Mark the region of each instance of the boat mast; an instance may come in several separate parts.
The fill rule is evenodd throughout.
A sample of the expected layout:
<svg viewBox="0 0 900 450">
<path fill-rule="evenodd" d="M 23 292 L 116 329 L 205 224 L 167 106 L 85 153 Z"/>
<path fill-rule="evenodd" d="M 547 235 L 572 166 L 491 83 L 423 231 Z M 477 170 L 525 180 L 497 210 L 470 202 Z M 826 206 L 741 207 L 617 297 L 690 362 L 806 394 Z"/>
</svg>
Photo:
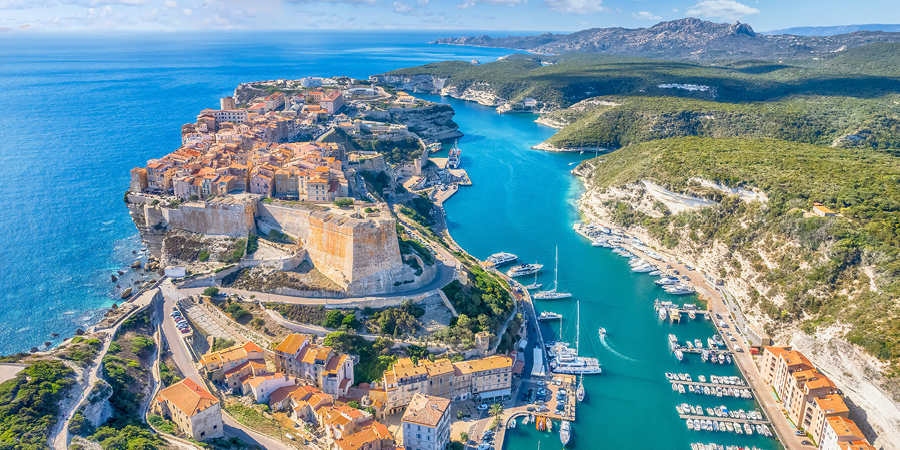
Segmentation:
<svg viewBox="0 0 900 450">
<path fill-rule="evenodd" d="M 576 337 L 575 341 L 576 345 L 576 358 L 579 354 L 579 346 L 580 324 L 580 301 L 577 302 L 576 326 Z"/>
<path fill-rule="evenodd" d="M 556 248 L 555 264 L 554 273 L 554 287 L 553 291 L 556 292 L 558 289 L 557 281 L 558 277 L 558 245 Z"/>
</svg>

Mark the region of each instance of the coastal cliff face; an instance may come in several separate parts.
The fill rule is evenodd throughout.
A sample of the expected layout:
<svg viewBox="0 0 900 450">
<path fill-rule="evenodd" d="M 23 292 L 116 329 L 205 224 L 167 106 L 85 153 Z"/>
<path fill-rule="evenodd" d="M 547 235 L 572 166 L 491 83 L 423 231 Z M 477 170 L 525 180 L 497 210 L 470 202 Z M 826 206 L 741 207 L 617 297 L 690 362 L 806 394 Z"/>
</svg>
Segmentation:
<svg viewBox="0 0 900 450">
<path fill-rule="evenodd" d="M 418 74 L 410 76 L 386 75 L 379 77 L 382 81 L 392 84 L 397 88 L 419 93 L 447 96 L 468 101 L 474 101 L 485 106 L 498 107 L 507 103 L 506 99 L 498 97 L 492 84 L 487 82 L 475 82 L 462 85 L 452 85 L 447 83 L 448 79 L 426 74 Z"/>
<path fill-rule="evenodd" d="M 414 132 L 423 139 L 440 140 L 457 138 L 464 135 L 459 130 L 459 125 L 452 120 L 455 112 L 451 106 L 440 104 L 433 104 L 429 106 L 418 108 L 389 108 L 390 121 L 407 125 L 410 131 Z"/>
<path fill-rule="evenodd" d="M 637 236 L 645 243 L 696 267 L 698 271 L 723 280 L 747 319 L 757 330 L 764 330 L 780 345 L 790 345 L 806 354 L 822 372 L 829 376 L 848 399 L 852 419 L 860 425 L 869 440 L 879 447 L 888 450 L 900 449 L 900 383 L 886 376 L 890 371 L 889 364 L 872 357 L 863 347 L 849 343 L 845 336 L 854 328 L 838 319 L 830 325 L 804 329 L 798 321 L 776 321 L 769 314 L 769 304 L 784 306 L 787 298 L 770 282 L 771 274 L 781 272 L 783 264 L 795 258 L 802 244 L 797 239 L 786 239 L 773 246 L 758 241 L 750 250 L 759 257 L 749 258 L 746 252 L 733 251 L 722 239 L 714 237 L 697 242 L 697 232 L 686 224 L 682 226 L 670 225 L 663 231 L 646 226 L 650 222 L 622 224 L 623 214 L 641 213 L 651 218 L 663 217 L 665 211 L 671 214 L 717 208 L 720 204 L 668 191 L 653 183 L 639 181 L 617 186 L 600 186 L 593 182 L 595 159 L 578 166 L 572 173 L 581 179 L 586 189 L 577 203 L 586 220 L 624 229 L 630 235 Z M 743 204 L 764 207 L 768 199 L 762 191 L 749 189 L 733 190 L 707 180 L 698 180 L 704 185 L 740 199 Z M 824 293 L 813 291 L 813 295 L 824 297 Z"/>
</svg>

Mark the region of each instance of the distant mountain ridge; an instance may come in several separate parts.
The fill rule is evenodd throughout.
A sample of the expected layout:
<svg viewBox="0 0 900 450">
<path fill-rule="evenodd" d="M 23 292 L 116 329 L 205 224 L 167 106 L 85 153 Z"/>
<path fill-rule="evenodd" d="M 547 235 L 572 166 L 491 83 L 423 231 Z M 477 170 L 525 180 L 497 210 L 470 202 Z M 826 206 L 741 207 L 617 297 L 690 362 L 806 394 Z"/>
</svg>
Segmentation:
<svg viewBox="0 0 900 450">
<path fill-rule="evenodd" d="M 841 34 L 845 34 L 863 31 L 900 32 L 900 24 L 861 24 L 857 25 L 821 26 L 795 27 L 761 32 L 761 34 L 772 35 L 787 34 L 801 36 L 832 36 Z"/>
<path fill-rule="evenodd" d="M 613 28 L 594 28 L 567 34 L 546 33 L 534 36 L 511 36 L 495 38 L 486 35 L 438 39 L 432 44 L 465 45 L 516 49 L 541 54 L 555 54 L 580 52 L 623 55 L 659 59 L 682 60 L 737 59 L 769 59 L 805 57 L 831 53 L 873 42 L 900 42 L 900 33 L 891 33 L 876 31 L 866 31 L 830 36 L 799 36 L 786 34 L 774 35 L 756 33 L 749 24 L 737 22 L 733 24 L 711 22 L 693 18 L 661 22 L 649 28 L 628 29 L 619 27 Z"/>
</svg>

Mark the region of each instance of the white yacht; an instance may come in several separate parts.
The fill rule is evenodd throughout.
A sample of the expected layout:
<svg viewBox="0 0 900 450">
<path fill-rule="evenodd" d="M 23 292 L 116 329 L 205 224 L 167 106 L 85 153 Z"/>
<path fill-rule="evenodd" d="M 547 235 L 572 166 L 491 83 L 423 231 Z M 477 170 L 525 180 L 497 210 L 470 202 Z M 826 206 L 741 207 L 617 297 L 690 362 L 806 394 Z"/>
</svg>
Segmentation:
<svg viewBox="0 0 900 450">
<path fill-rule="evenodd" d="M 643 264 L 645 265 L 636 266 L 632 268 L 632 271 L 638 273 L 646 273 L 651 272 L 656 270 L 657 269 L 653 266 L 648 264 Z"/>
<path fill-rule="evenodd" d="M 548 321 L 553 320 L 562 319 L 562 315 L 557 313 L 546 311 L 542 311 L 538 318 L 539 321 Z"/>
<path fill-rule="evenodd" d="M 576 347 L 573 352 L 565 343 L 557 344 L 555 352 L 547 351 L 552 355 L 556 353 L 555 358 L 551 363 L 551 368 L 555 373 L 570 374 L 598 374 L 602 372 L 597 358 L 585 357 L 578 356 L 580 325 L 580 301 L 577 305 L 576 322 Z"/>
<path fill-rule="evenodd" d="M 569 443 L 571 432 L 571 426 L 569 422 L 563 419 L 560 432 L 560 439 L 562 444 L 565 445 Z"/>
<path fill-rule="evenodd" d="M 512 277 L 516 277 L 530 275 L 537 273 L 543 268 L 543 265 L 534 263 L 536 264 L 520 264 L 512 267 L 506 272 L 507 276 Z"/>
<path fill-rule="evenodd" d="M 673 295 L 683 295 L 696 293 L 695 292 L 694 288 L 683 284 L 678 284 L 665 288 L 666 292 Z"/>
<path fill-rule="evenodd" d="M 664 277 L 657 280 L 655 280 L 654 283 L 660 286 L 665 286 L 678 284 L 679 282 L 678 278 L 672 277 Z"/>
<path fill-rule="evenodd" d="M 571 294 L 569 293 L 558 292 L 558 247 L 557 247 L 555 260 L 556 260 L 554 271 L 554 280 L 553 289 L 545 291 L 541 291 L 536 293 L 531 296 L 535 299 L 547 300 L 551 300 L 567 298 L 571 297 Z"/>
<path fill-rule="evenodd" d="M 487 258 L 486 261 L 492 263 L 496 267 L 511 263 L 517 260 L 517 255 L 505 252 L 501 252 L 492 255 Z"/>
</svg>

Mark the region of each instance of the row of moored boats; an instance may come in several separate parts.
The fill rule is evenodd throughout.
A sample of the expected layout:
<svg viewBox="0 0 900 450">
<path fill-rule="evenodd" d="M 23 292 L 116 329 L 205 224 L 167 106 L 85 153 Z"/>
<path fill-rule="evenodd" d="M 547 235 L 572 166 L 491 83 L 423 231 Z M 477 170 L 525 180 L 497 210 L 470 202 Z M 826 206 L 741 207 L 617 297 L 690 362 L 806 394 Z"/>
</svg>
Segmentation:
<svg viewBox="0 0 900 450">
<path fill-rule="evenodd" d="M 691 443 L 691 450 L 762 450 L 754 446 L 752 447 L 745 447 L 741 446 L 731 445 L 724 446 L 720 444 L 710 443 Z"/>
<path fill-rule="evenodd" d="M 705 419 L 689 419 L 686 420 L 687 429 L 698 431 L 723 432 L 729 432 L 739 434 L 744 434 L 751 435 L 755 432 L 761 435 L 769 437 L 772 436 L 772 432 L 766 424 L 760 424 L 740 423 L 736 422 Z"/>
<path fill-rule="evenodd" d="M 703 408 L 699 405 L 693 406 L 683 402 L 682 404 L 676 405 L 676 409 L 680 415 L 689 415 L 700 416 L 709 415 L 710 417 L 727 418 L 742 420 L 763 421 L 764 419 L 761 412 L 756 409 L 749 411 L 745 411 L 742 409 L 734 411 L 729 409 L 723 405 L 721 406 Z"/>
</svg>

